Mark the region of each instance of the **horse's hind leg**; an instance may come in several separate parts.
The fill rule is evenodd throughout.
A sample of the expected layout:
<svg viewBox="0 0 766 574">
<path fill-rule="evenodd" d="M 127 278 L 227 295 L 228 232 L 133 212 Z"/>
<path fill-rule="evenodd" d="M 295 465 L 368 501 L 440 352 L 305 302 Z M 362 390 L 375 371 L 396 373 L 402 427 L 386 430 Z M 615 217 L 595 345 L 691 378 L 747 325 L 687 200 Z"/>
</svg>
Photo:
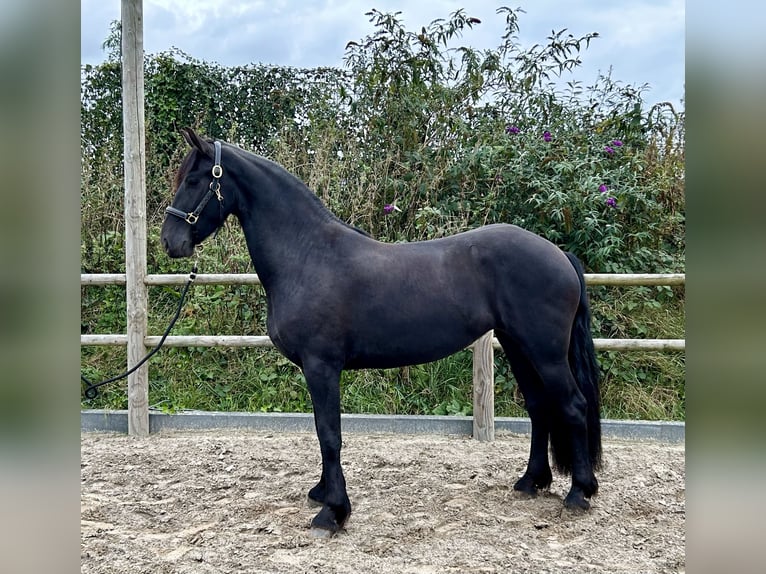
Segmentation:
<svg viewBox="0 0 766 574">
<path fill-rule="evenodd" d="M 513 488 L 533 495 L 540 489 L 550 485 L 551 477 L 547 451 L 549 438 L 554 462 L 561 472 L 572 475 L 572 485 L 564 501 L 566 507 L 576 509 L 588 509 L 590 505 L 587 499 L 597 492 L 598 485 L 590 460 L 587 442 L 586 400 L 576 383 L 569 364 L 565 347 L 558 352 L 545 345 L 535 345 L 534 341 L 543 339 L 528 338 L 526 347 L 537 350 L 525 355 L 509 336 L 496 331 L 498 338 L 510 360 L 513 371 L 524 397 L 532 425 L 532 438 L 529 463 L 526 471 Z"/>
<path fill-rule="evenodd" d="M 590 460 L 587 438 L 587 401 L 576 383 L 566 355 L 556 360 L 545 360 L 535 363 L 539 375 L 545 387 L 550 410 L 549 426 L 551 445 L 554 462 L 559 470 L 566 474 L 571 472 L 573 482 L 564 502 L 567 508 L 587 510 L 590 506 L 588 500 L 599 488 Z"/>
<path fill-rule="evenodd" d="M 548 412 L 544 387 L 532 364 L 507 334 L 496 331 L 496 335 L 510 363 L 512 371 L 525 401 L 525 405 L 531 419 L 531 438 L 529 459 L 526 471 L 514 485 L 514 489 L 532 496 L 536 496 L 539 490 L 548 488 L 552 481 L 552 475 L 548 457 L 548 443 L 549 439 Z"/>
<path fill-rule="evenodd" d="M 351 512 L 351 508 L 340 460 L 341 443 L 340 390 L 339 383 L 340 369 L 318 359 L 303 361 L 303 370 L 312 400 L 316 430 L 320 445 L 322 460 L 322 473 L 320 481 L 309 493 L 309 498 L 322 504 L 322 508 L 312 521 L 312 533 L 319 535 L 323 532 L 332 534 L 342 529 Z"/>
</svg>

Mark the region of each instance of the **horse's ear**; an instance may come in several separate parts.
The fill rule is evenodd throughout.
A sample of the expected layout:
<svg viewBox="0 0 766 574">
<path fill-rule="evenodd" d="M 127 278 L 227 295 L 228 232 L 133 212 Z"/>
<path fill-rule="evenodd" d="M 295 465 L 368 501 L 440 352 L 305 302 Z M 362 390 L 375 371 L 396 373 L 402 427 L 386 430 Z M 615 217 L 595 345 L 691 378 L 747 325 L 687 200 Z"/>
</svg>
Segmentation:
<svg viewBox="0 0 766 574">
<path fill-rule="evenodd" d="M 186 142 L 192 147 L 212 158 L 214 155 L 213 145 L 209 141 L 203 140 L 192 128 L 181 128 L 181 132 Z"/>
</svg>

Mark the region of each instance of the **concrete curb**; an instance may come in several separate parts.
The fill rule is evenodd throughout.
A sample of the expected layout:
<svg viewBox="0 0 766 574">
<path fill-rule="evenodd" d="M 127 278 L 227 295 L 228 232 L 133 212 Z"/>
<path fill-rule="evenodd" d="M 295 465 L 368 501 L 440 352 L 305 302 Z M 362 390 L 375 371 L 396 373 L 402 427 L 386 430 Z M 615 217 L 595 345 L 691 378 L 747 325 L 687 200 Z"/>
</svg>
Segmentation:
<svg viewBox="0 0 766 574">
<path fill-rule="evenodd" d="M 149 419 L 150 433 L 166 430 L 188 430 L 201 431 L 215 429 L 248 429 L 275 432 L 314 432 L 313 415 L 304 413 L 267 413 L 187 411 L 174 414 L 150 412 Z M 344 432 L 373 433 L 471 435 L 473 431 L 473 417 L 459 416 L 342 414 L 342 428 Z M 652 440 L 670 443 L 683 443 L 685 439 L 685 423 L 670 421 L 632 421 L 603 419 L 602 430 L 604 438 L 636 440 Z M 81 410 L 81 432 L 111 432 L 128 433 L 127 410 Z M 495 430 L 529 435 L 530 424 L 527 418 L 496 417 Z"/>
</svg>

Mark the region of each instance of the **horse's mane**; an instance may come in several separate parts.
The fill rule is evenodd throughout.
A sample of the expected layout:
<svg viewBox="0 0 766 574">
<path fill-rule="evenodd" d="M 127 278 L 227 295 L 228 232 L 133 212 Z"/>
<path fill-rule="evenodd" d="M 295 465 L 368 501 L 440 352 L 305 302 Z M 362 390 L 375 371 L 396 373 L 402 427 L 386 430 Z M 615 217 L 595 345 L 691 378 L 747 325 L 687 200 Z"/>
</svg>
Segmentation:
<svg viewBox="0 0 766 574">
<path fill-rule="evenodd" d="M 304 194 L 308 196 L 309 200 L 315 203 L 322 215 L 326 220 L 336 222 L 365 236 L 370 237 L 369 233 L 337 217 L 306 184 L 279 164 L 270 159 L 248 151 L 237 146 L 232 146 L 239 154 L 249 161 L 266 165 L 269 169 L 277 172 L 288 179 L 296 183 L 301 189 Z M 173 192 L 175 193 L 191 169 L 198 154 L 205 154 L 193 147 L 186 155 L 176 173 L 173 184 Z M 214 140 L 208 140 L 211 144 Z"/>
<path fill-rule="evenodd" d="M 191 169 L 198 150 L 192 148 L 186 155 L 176 173 L 173 183 L 173 194 L 177 191 L 186 176 Z"/>
<path fill-rule="evenodd" d="M 240 148 L 235 148 L 245 153 L 245 157 L 249 160 L 264 164 L 298 185 L 303 193 L 318 207 L 321 214 L 326 220 L 338 223 L 364 236 L 371 237 L 367 232 L 341 219 L 332 212 L 322 201 L 303 181 L 276 162 L 268 158 Z"/>
<path fill-rule="evenodd" d="M 320 206 L 323 214 L 328 220 L 337 222 L 344 226 L 353 230 L 367 237 L 371 237 L 369 233 L 341 219 L 330 210 L 313 191 L 304 184 L 303 184 L 309 197 Z"/>
</svg>

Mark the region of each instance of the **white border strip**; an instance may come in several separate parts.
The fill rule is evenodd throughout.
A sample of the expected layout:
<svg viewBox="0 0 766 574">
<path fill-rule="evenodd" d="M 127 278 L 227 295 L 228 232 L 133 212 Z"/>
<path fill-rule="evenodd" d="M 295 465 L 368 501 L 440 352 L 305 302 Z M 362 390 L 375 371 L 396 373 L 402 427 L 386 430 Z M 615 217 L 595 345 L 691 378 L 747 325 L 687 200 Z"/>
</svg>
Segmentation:
<svg viewBox="0 0 766 574">
<path fill-rule="evenodd" d="M 314 432 L 313 414 L 303 413 L 266 413 L 187 411 L 172 414 L 150 411 L 150 433 L 165 430 L 181 430 L 202 431 L 216 429 L 249 429 L 273 432 Z M 471 436 L 473 431 L 473 418 L 468 416 L 342 414 L 342 428 L 344 432 L 414 434 L 442 434 Z M 683 443 L 685 439 L 685 423 L 672 421 L 636 421 L 603 419 L 602 424 L 602 433 L 605 438 L 636 440 L 653 440 L 671 443 Z M 81 410 L 81 432 L 109 432 L 128 433 L 127 410 Z M 529 435 L 530 423 L 528 418 L 496 417 L 495 430 Z"/>
</svg>

